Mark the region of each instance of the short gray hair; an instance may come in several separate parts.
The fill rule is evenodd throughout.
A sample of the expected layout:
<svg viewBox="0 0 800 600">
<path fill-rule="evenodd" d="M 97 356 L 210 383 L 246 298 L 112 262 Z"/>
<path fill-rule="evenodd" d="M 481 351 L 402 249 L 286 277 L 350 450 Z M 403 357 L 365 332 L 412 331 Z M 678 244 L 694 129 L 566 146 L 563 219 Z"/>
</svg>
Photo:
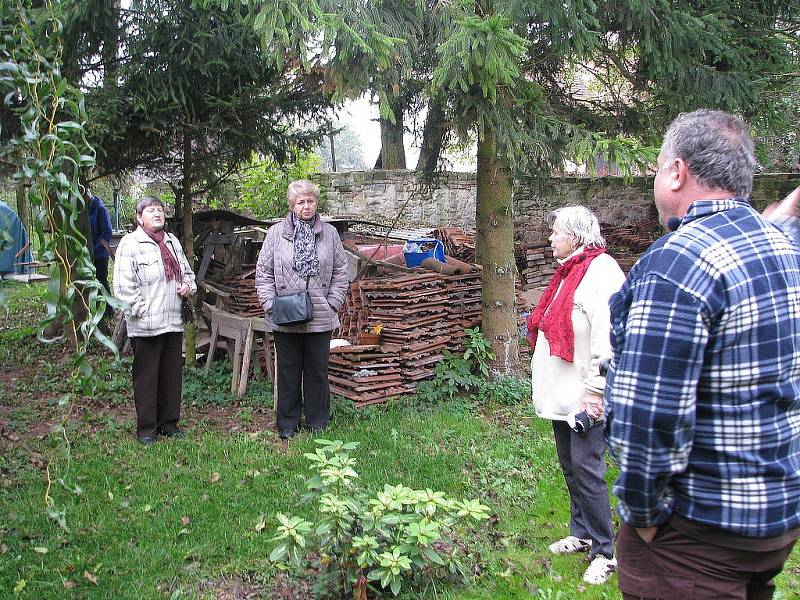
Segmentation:
<svg viewBox="0 0 800 600">
<path fill-rule="evenodd" d="M 287 201 L 290 207 L 292 207 L 296 198 L 300 195 L 305 194 L 312 194 L 319 203 L 320 195 L 320 191 L 318 186 L 312 181 L 305 179 L 291 181 L 287 188 Z"/>
<path fill-rule="evenodd" d="M 145 208 L 155 205 L 162 206 L 160 207 L 164 208 L 164 204 L 159 198 L 152 196 L 144 196 L 136 205 L 136 214 L 141 216 Z"/>
<path fill-rule="evenodd" d="M 600 226 L 597 217 L 587 207 L 580 205 L 571 205 L 557 209 L 550 213 L 549 220 L 551 227 L 557 226 L 566 234 L 576 236 L 581 246 L 606 248 L 606 242 L 600 231 Z"/>
<path fill-rule="evenodd" d="M 689 170 L 696 178 L 698 183 L 708 188 L 728 191 L 739 197 L 749 197 L 752 190 L 753 176 L 756 166 L 753 141 L 744 123 L 736 117 L 725 112 L 706 109 L 701 109 L 687 113 L 681 113 L 669 126 L 662 145 L 662 150 L 668 162 L 678 157 L 685 161 Z"/>
</svg>

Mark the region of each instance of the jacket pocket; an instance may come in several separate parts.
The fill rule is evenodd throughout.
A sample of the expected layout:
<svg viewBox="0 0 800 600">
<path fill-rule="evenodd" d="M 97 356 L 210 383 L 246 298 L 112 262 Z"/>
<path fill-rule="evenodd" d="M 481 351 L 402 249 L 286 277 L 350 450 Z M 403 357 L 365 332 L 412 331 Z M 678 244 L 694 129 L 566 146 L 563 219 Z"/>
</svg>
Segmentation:
<svg viewBox="0 0 800 600">
<path fill-rule="evenodd" d="M 158 257 L 151 255 L 146 255 L 137 258 L 137 266 L 138 276 L 141 282 L 147 284 L 151 284 L 157 280 L 161 275 L 161 265 L 160 260 Z"/>
</svg>

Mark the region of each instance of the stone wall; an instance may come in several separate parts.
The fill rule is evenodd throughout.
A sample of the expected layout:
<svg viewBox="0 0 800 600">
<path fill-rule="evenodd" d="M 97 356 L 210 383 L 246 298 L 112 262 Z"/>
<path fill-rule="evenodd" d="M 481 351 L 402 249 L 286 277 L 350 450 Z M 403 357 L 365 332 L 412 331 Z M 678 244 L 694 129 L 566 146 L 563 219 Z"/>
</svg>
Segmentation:
<svg viewBox="0 0 800 600">
<path fill-rule="evenodd" d="M 475 217 L 475 197 L 476 181 L 475 174 L 466 173 L 446 173 L 439 176 L 431 183 L 422 182 L 413 171 L 404 170 L 390 171 L 378 170 L 319 174 L 316 178 L 325 198 L 324 213 L 332 215 L 354 215 L 363 219 L 388 224 L 392 223 L 398 213 L 403 212 L 397 222 L 397 227 L 426 227 L 455 226 L 474 229 Z"/>
<path fill-rule="evenodd" d="M 402 209 L 402 214 L 397 223 L 397 227 L 424 227 L 455 226 L 475 228 L 475 175 L 471 173 L 443 173 L 431 184 L 423 183 L 412 170 L 327 173 L 318 176 L 326 202 L 324 212 L 333 215 L 354 215 L 367 220 L 390 224 Z M 514 191 L 514 220 L 518 240 L 525 242 L 535 242 L 547 231 L 546 216 L 552 209 L 565 204 L 585 204 L 594 211 L 602 223 L 635 230 L 644 234 L 658 232 L 657 214 L 652 199 L 652 177 L 553 177 L 544 179 L 518 179 Z M 800 174 L 771 174 L 755 176 L 753 198 L 759 208 L 784 197 L 800 183 Z"/>
</svg>

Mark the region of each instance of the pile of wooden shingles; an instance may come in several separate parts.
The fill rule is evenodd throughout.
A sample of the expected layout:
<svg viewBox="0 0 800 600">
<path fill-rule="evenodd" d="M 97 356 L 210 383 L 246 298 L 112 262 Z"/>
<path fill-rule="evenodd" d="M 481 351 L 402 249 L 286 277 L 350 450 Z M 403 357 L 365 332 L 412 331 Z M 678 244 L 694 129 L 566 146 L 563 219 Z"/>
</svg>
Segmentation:
<svg viewBox="0 0 800 600">
<path fill-rule="evenodd" d="M 240 273 L 226 279 L 220 284 L 214 285 L 228 295 L 221 299 L 222 308 L 228 312 L 247 317 L 264 317 L 264 312 L 260 305 L 255 287 L 255 267 L 250 267 Z"/>
<path fill-rule="evenodd" d="M 340 312 L 341 326 L 339 336 L 349 340 L 355 345 L 332 349 L 330 360 L 331 392 L 353 400 L 358 406 L 382 402 L 390 397 L 413 393 L 418 382 L 434 375 L 435 366 L 442 358 L 444 350 L 460 351 L 465 328 L 479 325 L 481 315 L 481 272 L 474 272 L 457 275 L 445 275 L 424 272 L 367 279 L 351 283 L 345 304 Z M 358 345 L 359 333 L 376 324 L 382 324 L 381 345 Z"/>
<path fill-rule="evenodd" d="M 623 271 L 627 274 L 643 252 L 657 239 L 660 233 L 657 223 L 643 222 L 638 227 L 628 226 L 616 226 L 604 223 L 600 227 L 607 242 L 609 253 L 616 259 Z"/>
<path fill-rule="evenodd" d="M 520 282 L 523 290 L 541 289 L 547 286 L 554 272 L 557 265 L 553 257 L 552 248 L 547 240 L 542 240 L 515 247 L 515 252 L 518 269 L 520 273 Z"/>
</svg>

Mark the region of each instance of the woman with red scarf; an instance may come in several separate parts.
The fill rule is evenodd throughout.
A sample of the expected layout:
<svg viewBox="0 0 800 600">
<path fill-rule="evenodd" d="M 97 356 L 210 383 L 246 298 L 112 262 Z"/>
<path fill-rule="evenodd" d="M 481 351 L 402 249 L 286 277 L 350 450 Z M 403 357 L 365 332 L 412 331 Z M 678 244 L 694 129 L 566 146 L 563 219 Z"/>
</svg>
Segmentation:
<svg viewBox="0 0 800 600">
<path fill-rule="evenodd" d="M 603 426 L 604 411 L 603 406 L 604 378 L 598 372 L 602 360 L 611 356 L 609 337 L 610 320 L 608 302 L 611 295 L 620 289 L 625 277 L 616 261 L 607 254 L 597 218 L 584 206 L 567 206 L 553 212 L 550 243 L 559 266 L 528 321 L 528 337 L 534 349 L 531 365 L 533 402 L 538 416 L 552 421 L 557 453 L 570 495 L 570 535 L 549 545 L 550 551 L 557 554 L 589 552 L 590 564 L 583 576 L 584 582 L 592 584 L 603 584 L 615 569 L 612 522 L 605 472 Z"/>
<path fill-rule="evenodd" d="M 136 206 L 138 228 L 121 239 L 116 253 L 113 283 L 115 297 L 127 304 L 125 315 L 128 335 L 131 341 L 134 355 L 132 371 L 134 398 L 137 415 L 137 439 L 144 444 L 153 444 L 158 436 L 179 437 L 183 433 L 177 428 L 180 415 L 182 384 L 182 351 L 183 325 L 181 309 L 182 299 L 196 292 L 195 276 L 176 237 L 164 231 L 165 217 L 163 202 L 154 197 L 144 197 Z"/>
</svg>

